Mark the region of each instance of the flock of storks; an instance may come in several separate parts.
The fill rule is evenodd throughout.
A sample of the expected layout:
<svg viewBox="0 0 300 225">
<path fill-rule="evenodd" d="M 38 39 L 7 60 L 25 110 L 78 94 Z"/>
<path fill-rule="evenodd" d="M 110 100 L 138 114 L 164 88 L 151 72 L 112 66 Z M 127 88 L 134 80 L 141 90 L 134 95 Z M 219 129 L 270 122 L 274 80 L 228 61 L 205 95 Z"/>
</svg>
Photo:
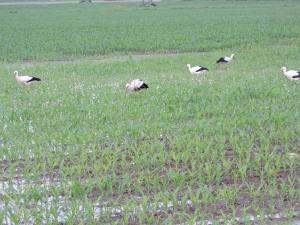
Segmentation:
<svg viewBox="0 0 300 225">
<path fill-rule="evenodd" d="M 143 80 L 137 79 L 136 79 L 126 84 L 126 91 L 138 91 L 140 90 L 149 88 L 148 84 L 146 84 Z M 19 71 L 14 71 L 15 78 L 18 83 L 24 85 L 28 86 L 29 85 L 36 81 L 41 81 L 41 79 L 33 76 L 20 76 L 18 72 Z M 283 73 L 288 79 L 293 80 L 300 80 L 300 71 L 292 70 L 287 70 L 286 66 L 281 68 L 281 69 Z M 191 66 L 190 64 L 186 64 L 191 74 L 200 74 L 204 73 L 208 71 L 208 68 L 200 66 L 196 66 L 192 67 Z M 234 59 L 234 55 L 233 53 L 230 57 L 226 56 L 225 57 L 221 57 L 216 63 L 221 64 L 228 64 Z"/>
</svg>

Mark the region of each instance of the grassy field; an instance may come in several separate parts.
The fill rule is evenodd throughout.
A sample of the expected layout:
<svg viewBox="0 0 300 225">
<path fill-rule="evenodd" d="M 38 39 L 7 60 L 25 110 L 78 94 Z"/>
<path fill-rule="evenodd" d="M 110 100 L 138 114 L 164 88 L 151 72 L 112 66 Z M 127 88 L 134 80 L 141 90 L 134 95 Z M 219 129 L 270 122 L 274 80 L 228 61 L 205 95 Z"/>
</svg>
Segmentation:
<svg viewBox="0 0 300 225">
<path fill-rule="evenodd" d="M 259 43 L 266 43 L 275 42 L 279 39 L 292 39 L 300 36 L 300 30 L 298 25 L 300 20 L 299 9 L 299 3 L 295 2 L 243 1 L 185 1 L 183 2 L 171 2 L 161 3 L 159 7 L 151 10 L 140 7 L 138 3 L 129 5 L 123 4 L 108 5 L 104 4 L 80 4 L 60 6 L 13 6 L 0 8 L 0 20 L 6 22 L 0 24 L 1 35 L 0 50 L 0 60 L 37 60 L 75 58 L 85 56 L 108 54 L 122 54 L 130 52 L 196 52 L 217 49 L 247 47 Z"/>
<path fill-rule="evenodd" d="M 299 83 L 288 80 L 280 74 L 280 67 L 300 69 L 300 1 L 167 1 L 159 4 L 157 8 L 141 8 L 138 4 L 39 6 L 0 6 L 0 13 L 0 47 L 0 100 L 0 220 L 7 224 L 153 224 L 193 224 L 209 220 L 217 224 L 221 221 L 236 223 L 235 218 L 239 217 L 243 224 L 254 224 L 250 215 L 259 220 L 256 224 L 272 223 L 289 224 L 300 218 L 299 193 L 300 116 Z M 33 74 L 41 78 L 42 82 L 29 88 L 20 87 L 14 82 L 13 73 L 16 69 L 25 74 Z M 138 93 L 125 93 L 125 83 L 134 78 L 141 78 L 149 84 L 149 90 Z M 211 69 L 207 74 L 196 76 L 188 73 L 186 63 L 203 65 Z M 214 63 L 219 57 L 234 52 L 237 56 L 231 65 L 220 66 Z"/>
</svg>

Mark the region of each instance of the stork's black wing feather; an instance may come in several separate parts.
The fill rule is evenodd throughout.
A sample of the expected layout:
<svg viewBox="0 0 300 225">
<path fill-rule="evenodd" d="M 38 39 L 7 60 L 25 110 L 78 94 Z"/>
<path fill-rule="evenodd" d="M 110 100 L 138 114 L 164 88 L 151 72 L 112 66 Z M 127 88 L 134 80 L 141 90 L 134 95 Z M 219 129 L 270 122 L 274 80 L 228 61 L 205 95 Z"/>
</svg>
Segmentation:
<svg viewBox="0 0 300 225">
<path fill-rule="evenodd" d="M 201 67 L 197 70 L 195 71 L 197 72 L 204 71 L 208 71 L 208 68 L 202 67 Z"/>
<path fill-rule="evenodd" d="M 219 59 L 216 63 L 227 63 L 227 62 L 224 57 L 223 57 Z"/>
<path fill-rule="evenodd" d="M 300 78 L 300 71 L 296 72 L 299 74 L 294 76 L 291 78 Z"/>
<path fill-rule="evenodd" d="M 143 83 L 138 89 L 138 90 L 145 89 L 149 88 L 149 86 L 145 83 Z"/>
<path fill-rule="evenodd" d="M 29 83 L 33 81 L 41 81 L 41 79 L 36 77 L 31 77 L 33 78 L 29 80 L 25 83 Z"/>
</svg>

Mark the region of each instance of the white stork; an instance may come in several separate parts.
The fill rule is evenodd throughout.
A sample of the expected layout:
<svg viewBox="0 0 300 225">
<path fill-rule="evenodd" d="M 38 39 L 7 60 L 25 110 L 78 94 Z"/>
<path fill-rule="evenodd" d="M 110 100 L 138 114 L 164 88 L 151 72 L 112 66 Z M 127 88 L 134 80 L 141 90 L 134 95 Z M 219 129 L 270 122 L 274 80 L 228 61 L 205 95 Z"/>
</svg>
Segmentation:
<svg viewBox="0 0 300 225">
<path fill-rule="evenodd" d="M 288 79 L 293 80 L 300 80 L 300 71 L 293 70 L 289 70 L 289 72 L 286 67 L 282 67 L 281 69 L 283 73 L 283 75 L 285 75 Z"/>
<path fill-rule="evenodd" d="M 149 86 L 143 81 L 139 79 L 136 79 L 132 81 L 131 82 L 126 84 L 126 92 L 127 90 L 132 91 L 138 91 L 140 90 L 149 88 Z"/>
<path fill-rule="evenodd" d="M 229 63 L 233 60 L 234 56 L 234 54 L 230 54 L 232 55 L 230 57 L 226 56 L 220 58 L 216 63 L 221 64 L 225 64 Z"/>
<path fill-rule="evenodd" d="M 23 85 L 27 85 L 27 86 L 31 84 L 32 82 L 37 81 L 41 81 L 41 79 L 33 76 L 20 76 L 18 72 L 19 71 L 14 71 L 15 78 L 17 82 L 18 83 Z"/>
<path fill-rule="evenodd" d="M 199 74 L 204 73 L 208 71 L 208 68 L 203 67 L 199 66 L 190 67 L 192 66 L 189 64 L 187 64 L 187 66 L 191 74 Z"/>
</svg>

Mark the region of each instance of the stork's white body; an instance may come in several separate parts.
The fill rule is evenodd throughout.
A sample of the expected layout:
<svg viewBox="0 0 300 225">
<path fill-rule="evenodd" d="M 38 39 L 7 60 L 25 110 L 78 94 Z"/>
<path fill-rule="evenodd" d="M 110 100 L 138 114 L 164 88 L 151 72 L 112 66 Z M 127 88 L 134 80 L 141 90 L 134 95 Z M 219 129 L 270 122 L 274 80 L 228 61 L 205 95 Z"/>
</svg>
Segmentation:
<svg viewBox="0 0 300 225">
<path fill-rule="evenodd" d="M 15 79 L 19 84 L 28 86 L 34 82 L 35 81 L 40 81 L 40 79 L 36 77 L 32 76 L 20 76 L 18 72 L 19 71 L 14 71 L 15 77 Z"/>
<path fill-rule="evenodd" d="M 300 71 L 292 70 L 287 70 L 287 68 L 286 67 L 282 67 L 281 69 L 283 73 L 283 75 L 285 75 L 288 79 L 293 80 L 300 80 Z"/>
<path fill-rule="evenodd" d="M 142 89 L 147 89 L 148 87 L 148 85 L 143 81 L 139 79 L 136 79 L 132 81 L 131 82 L 126 84 L 126 90 L 133 91 L 138 91 Z"/>
<path fill-rule="evenodd" d="M 208 69 L 204 67 L 198 66 L 191 67 L 190 63 L 189 65 L 188 63 L 187 66 L 191 74 L 200 74 L 204 73 L 208 71 Z"/>
</svg>

